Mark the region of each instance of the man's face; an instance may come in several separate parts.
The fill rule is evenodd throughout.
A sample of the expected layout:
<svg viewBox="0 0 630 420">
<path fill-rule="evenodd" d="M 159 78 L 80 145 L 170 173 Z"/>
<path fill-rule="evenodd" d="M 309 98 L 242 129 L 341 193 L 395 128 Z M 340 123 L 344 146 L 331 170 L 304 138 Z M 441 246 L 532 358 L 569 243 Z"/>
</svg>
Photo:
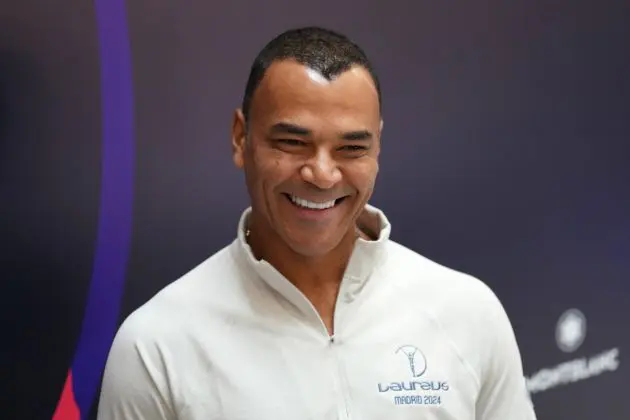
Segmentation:
<svg viewBox="0 0 630 420">
<path fill-rule="evenodd" d="M 355 221 L 372 194 L 378 170 L 378 157 L 380 149 L 381 119 L 377 91 L 369 73 L 361 67 L 354 67 L 329 81 L 316 72 L 293 61 L 282 61 L 271 64 L 252 99 L 248 126 L 244 121 L 242 113 L 236 110 L 232 134 L 235 165 L 244 169 L 258 229 L 265 229 L 265 234 L 275 235 L 294 251 L 305 256 L 321 256 L 333 250 L 347 234 L 354 235 Z"/>
</svg>

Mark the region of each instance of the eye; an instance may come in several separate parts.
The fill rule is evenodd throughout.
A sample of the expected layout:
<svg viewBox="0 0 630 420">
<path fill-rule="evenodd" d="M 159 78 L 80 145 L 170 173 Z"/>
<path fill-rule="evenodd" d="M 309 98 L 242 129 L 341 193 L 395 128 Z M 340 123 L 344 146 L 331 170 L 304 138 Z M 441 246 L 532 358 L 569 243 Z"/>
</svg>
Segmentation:
<svg viewBox="0 0 630 420">
<path fill-rule="evenodd" d="M 340 149 L 344 151 L 355 152 L 359 152 L 366 151 L 368 148 L 364 146 L 356 145 L 348 145 L 343 147 Z"/>
</svg>

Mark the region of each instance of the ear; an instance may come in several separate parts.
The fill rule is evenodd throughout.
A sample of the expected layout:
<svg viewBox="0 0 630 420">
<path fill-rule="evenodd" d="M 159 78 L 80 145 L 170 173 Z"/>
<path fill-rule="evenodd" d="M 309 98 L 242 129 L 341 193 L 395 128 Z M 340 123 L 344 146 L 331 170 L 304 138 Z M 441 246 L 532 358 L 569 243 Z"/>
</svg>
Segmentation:
<svg viewBox="0 0 630 420">
<path fill-rule="evenodd" d="M 381 118 L 380 125 L 379 134 L 383 133 L 382 132 L 384 123 L 382 119 Z"/>
<path fill-rule="evenodd" d="M 244 157 L 247 135 L 247 128 L 245 119 L 241 109 L 236 109 L 233 118 L 231 134 L 231 140 L 233 159 L 234 164 L 240 169 L 242 169 L 244 165 Z"/>
</svg>

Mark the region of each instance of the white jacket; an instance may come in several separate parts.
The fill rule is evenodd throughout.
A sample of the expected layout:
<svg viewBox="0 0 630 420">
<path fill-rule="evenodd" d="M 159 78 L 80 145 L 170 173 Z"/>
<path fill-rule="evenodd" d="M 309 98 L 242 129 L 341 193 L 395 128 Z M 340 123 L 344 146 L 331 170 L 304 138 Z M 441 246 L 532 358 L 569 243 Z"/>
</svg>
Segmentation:
<svg viewBox="0 0 630 420">
<path fill-rule="evenodd" d="M 377 242 L 359 239 L 341 285 L 335 316 L 335 336 L 331 338 L 317 312 L 303 294 L 267 262 L 255 260 L 244 238 L 244 224 L 250 209 L 242 214 L 236 240 L 163 290 L 127 318 L 116 335 L 107 362 L 98 413 L 98 420 L 397 420 L 536 420 L 523 377 L 521 359 L 513 331 L 502 305 L 488 287 L 473 277 L 445 268 L 390 240 L 390 225 L 383 213 L 370 205 L 365 210 L 375 216 L 375 231 L 380 233 Z"/>
</svg>

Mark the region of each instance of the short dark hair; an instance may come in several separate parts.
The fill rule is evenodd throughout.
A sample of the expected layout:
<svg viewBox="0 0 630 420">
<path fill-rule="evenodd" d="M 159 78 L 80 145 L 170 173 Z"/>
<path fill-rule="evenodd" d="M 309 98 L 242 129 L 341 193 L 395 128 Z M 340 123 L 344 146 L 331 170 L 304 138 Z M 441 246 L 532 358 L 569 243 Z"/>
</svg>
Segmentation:
<svg viewBox="0 0 630 420">
<path fill-rule="evenodd" d="M 379 106 L 381 105 L 381 96 L 380 83 L 371 63 L 363 50 L 346 36 L 331 30 L 319 27 L 312 26 L 288 30 L 275 37 L 263 48 L 253 62 L 247 82 L 242 105 L 242 111 L 246 121 L 248 120 L 252 97 L 263 78 L 268 68 L 276 61 L 292 59 L 305 66 L 317 71 L 329 80 L 356 65 L 360 66 L 367 70 L 372 78 L 378 94 Z"/>
</svg>

